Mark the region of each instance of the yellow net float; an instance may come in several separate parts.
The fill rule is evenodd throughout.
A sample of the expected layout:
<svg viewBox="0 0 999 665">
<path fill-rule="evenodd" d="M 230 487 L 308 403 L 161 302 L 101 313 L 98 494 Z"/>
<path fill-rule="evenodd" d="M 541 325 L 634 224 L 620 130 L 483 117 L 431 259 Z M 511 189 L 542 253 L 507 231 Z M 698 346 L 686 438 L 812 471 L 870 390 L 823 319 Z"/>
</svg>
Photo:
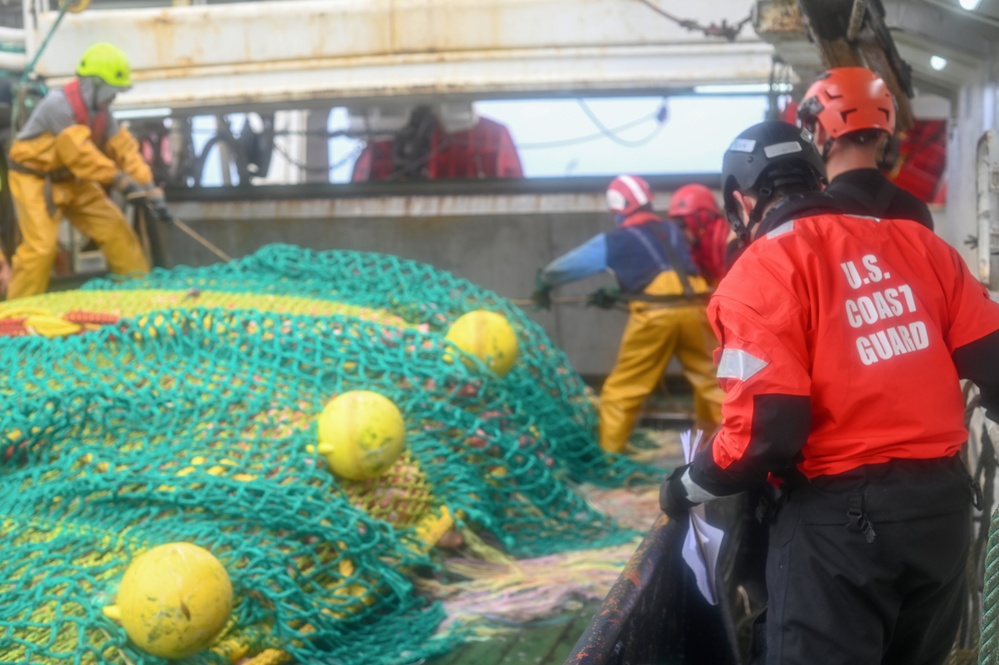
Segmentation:
<svg viewBox="0 0 999 665">
<path fill-rule="evenodd" d="M 324 456 L 334 473 L 350 480 L 364 480 L 377 477 L 390 468 L 401 454 L 405 443 L 405 424 L 401 413 L 394 403 L 382 395 L 371 391 L 350 391 L 337 396 L 328 403 L 319 417 L 318 427 L 319 433 L 318 452 Z"/>
<path fill-rule="evenodd" d="M 518 356 L 518 343 L 515 331 L 505 317 L 497 313 L 484 310 L 476 310 L 460 316 L 451 326 L 445 338 L 466 353 L 482 360 L 496 375 L 503 377 L 513 368 Z"/>
<path fill-rule="evenodd" d="M 177 542 L 156 547 L 147 551 L 131 562 L 122 579 L 117 596 L 117 605 L 104 608 L 104 615 L 121 622 L 130 640 L 138 647 L 149 654 L 169 659 L 182 658 L 196 653 L 207 647 L 229 620 L 233 605 L 233 591 L 229 576 L 223 565 L 207 550 L 189 543 Z"/>
</svg>

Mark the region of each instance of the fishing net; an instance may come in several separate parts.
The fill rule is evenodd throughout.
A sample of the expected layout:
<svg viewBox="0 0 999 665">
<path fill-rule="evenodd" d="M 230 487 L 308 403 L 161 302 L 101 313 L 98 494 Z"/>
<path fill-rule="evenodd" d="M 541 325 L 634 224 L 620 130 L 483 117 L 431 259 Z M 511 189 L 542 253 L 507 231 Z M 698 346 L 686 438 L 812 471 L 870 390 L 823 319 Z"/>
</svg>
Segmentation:
<svg viewBox="0 0 999 665">
<path fill-rule="evenodd" d="M 122 628 L 101 611 L 113 604 L 124 569 L 135 555 L 165 542 L 192 542 L 216 554 L 232 578 L 236 601 L 231 622 L 209 648 L 184 663 L 275 662 L 295 657 L 303 662 L 396 663 L 416 660 L 448 649 L 459 636 L 452 632 L 434 635 L 444 610 L 414 593 L 411 576 L 432 566 L 427 552 L 457 520 L 513 556 L 532 556 L 621 544 L 635 535 L 590 505 L 573 487 L 578 483 L 607 486 L 654 478 L 658 472 L 621 457 L 602 454 L 595 442 L 596 415 L 567 359 L 521 311 L 494 294 L 431 267 L 381 254 L 318 252 L 273 245 L 241 260 L 208 268 L 161 270 L 136 280 L 97 280 L 81 290 L 0 304 L 0 390 L 5 408 L 0 415 L 0 536 L 3 542 L 0 563 L 0 663 L 162 663 L 130 644 Z M 358 482 L 338 480 L 316 450 L 316 418 L 330 398 L 351 390 L 373 390 L 392 400 L 406 419 L 406 451 L 382 477 Z M 444 334 L 458 316 L 477 308 L 502 313 L 518 333 L 519 361 L 503 379 L 444 340 Z"/>
</svg>

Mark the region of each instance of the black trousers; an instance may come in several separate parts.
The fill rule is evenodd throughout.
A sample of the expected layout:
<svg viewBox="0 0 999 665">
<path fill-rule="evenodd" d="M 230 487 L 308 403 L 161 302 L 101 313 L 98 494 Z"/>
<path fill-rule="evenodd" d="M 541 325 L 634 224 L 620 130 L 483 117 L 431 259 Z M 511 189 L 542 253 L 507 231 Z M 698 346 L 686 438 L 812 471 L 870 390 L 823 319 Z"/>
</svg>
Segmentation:
<svg viewBox="0 0 999 665">
<path fill-rule="evenodd" d="M 771 530 L 766 572 L 768 593 L 765 657 L 753 661 L 773 665 L 935 665 L 944 663 L 954 642 L 965 597 L 965 571 L 970 539 L 971 482 L 959 459 L 950 458 L 942 460 L 893 462 L 869 467 L 841 476 L 822 479 L 791 490 L 780 507 Z"/>
</svg>

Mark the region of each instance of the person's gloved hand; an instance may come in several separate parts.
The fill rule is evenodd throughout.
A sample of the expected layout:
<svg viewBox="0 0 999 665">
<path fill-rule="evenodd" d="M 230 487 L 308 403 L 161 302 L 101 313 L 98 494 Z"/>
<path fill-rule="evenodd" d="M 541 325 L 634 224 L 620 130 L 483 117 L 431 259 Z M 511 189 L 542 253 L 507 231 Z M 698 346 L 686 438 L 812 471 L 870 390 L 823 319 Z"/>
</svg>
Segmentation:
<svg viewBox="0 0 999 665">
<path fill-rule="evenodd" d="M 550 310 L 552 303 L 549 287 L 542 287 L 544 288 L 536 289 L 532 294 L 531 299 L 536 308 L 541 309 Z"/>
<path fill-rule="evenodd" d="M 605 309 L 610 309 L 614 307 L 615 303 L 619 301 L 620 290 L 615 287 L 602 287 L 589 295 L 587 299 L 587 304 Z"/>
<path fill-rule="evenodd" d="M 157 199 L 162 200 L 166 200 L 162 189 L 152 184 L 148 184 L 143 188 L 145 193 L 146 198 L 151 201 Z"/>
<path fill-rule="evenodd" d="M 145 196 L 145 189 L 139 185 L 128 175 L 120 171 L 111 182 L 111 187 L 124 195 L 126 199 L 133 199 Z"/>
<path fill-rule="evenodd" d="M 532 294 L 531 299 L 536 308 L 550 310 L 552 303 L 550 292 L 552 287 L 544 283 L 542 271 L 539 270 L 536 276 L 535 290 Z"/>
<path fill-rule="evenodd" d="M 682 483 L 682 477 L 691 466 L 687 464 L 677 468 L 662 481 L 659 497 L 661 510 L 671 519 L 678 519 L 686 515 L 691 507 L 698 505 L 688 500 L 686 489 Z"/>
<path fill-rule="evenodd" d="M 160 188 L 150 185 L 145 190 L 147 205 L 150 211 L 157 220 L 163 222 L 169 222 L 173 220 L 172 215 L 167 207 L 164 195 Z"/>
</svg>

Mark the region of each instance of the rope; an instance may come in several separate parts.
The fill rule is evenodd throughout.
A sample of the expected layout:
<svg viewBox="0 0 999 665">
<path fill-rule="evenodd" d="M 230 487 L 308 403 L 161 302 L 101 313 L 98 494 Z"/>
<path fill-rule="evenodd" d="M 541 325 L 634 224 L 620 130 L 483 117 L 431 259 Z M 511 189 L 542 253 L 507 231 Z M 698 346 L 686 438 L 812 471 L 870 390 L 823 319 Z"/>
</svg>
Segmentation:
<svg viewBox="0 0 999 665">
<path fill-rule="evenodd" d="M 80 311 L 75 310 L 61 314 L 37 307 L 22 307 L 15 305 L 4 310 L 0 317 L 0 336 L 38 335 L 51 338 L 72 335 L 87 330 L 95 330 L 104 325 L 115 323 L 120 319 L 117 315 Z"/>
<path fill-rule="evenodd" d="M 184 222 L 176 217 L 171 218 L 172 223 L 193 239 L 225 262 L 231 261 L 232 258 Z"/>
<path fill-rule="evenodd" d="M 588 296 L 570 296 L 568 297 L 551 297 L 551 303 L 554 304 L 585 305 L 588 301 Z M 510 302 L 516 305 L 523 307 L 534 305 L 535 303 L 533 299 L 527 298 L 529 299 L 510 299 Z"/>
<path fill-rule="evenodd" d="M 71 321 L 64 317 L 56 315 L 46 310 L 35 307 L 12 307 L 0 319 L 0 335 L 16 336 L 21 335 L 40 335 L 46 337 L 59 337 L 76 334 L 84 330 L 87 321 Z"/>
<path fill-rule="evenodd" d="M 21 76 L 18 83 L 18 102 L 13 105 L 11 120 L 11 126 L 13 132 L 18 129 L 22 95 L 26 85 L 37 64 L 68 11 L 73 7 L 73 3 L 67 1 L 61 3 L 60 9 L 55 21 L 47 33 L 38 49 L 26 67 Z M 23 0 L 26 2 L 30 0 Z"/>
<path fill-rule="evenodd" d="M 214 244 L 181 220 L 170 214 L 170 222 L 198 243 L 224 261 L 228 262 L 233 259 Z M 148 209 L 148 200 L 145 192 L 136 192 L 127 196 L 126 199 L 131 202 L 142 202 L 147 208 L 149 214 L 154 220 L 158 218 L 151 209 Z"/>
<path fill-rule="evenodd" d="M 979 665 L 999 665 L 999 509 L 992 514 L 988 547 L 985 565 L 985 584 L 982 603 L 983 611 L 981 626 L 981 637 L 979 651 Z"/>
</svg>

